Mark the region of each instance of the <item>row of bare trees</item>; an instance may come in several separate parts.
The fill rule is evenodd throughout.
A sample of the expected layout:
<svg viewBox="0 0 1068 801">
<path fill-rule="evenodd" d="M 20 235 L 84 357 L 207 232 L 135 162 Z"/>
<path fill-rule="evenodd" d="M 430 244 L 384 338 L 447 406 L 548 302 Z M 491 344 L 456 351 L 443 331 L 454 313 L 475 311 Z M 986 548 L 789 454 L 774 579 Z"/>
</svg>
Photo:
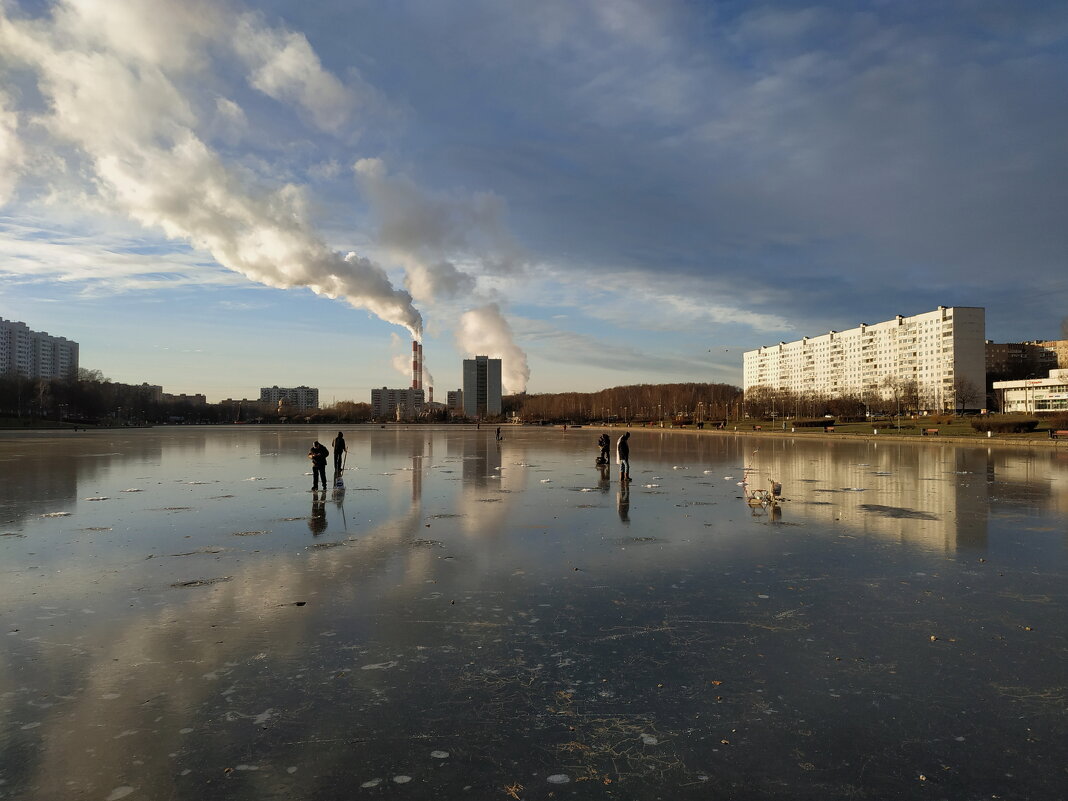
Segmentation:
<svg viewBox="0 0 1068 801">
<path fill-rule="evenodd" d="M 513 413 L 525 422 L 541 421 L 585 423 L 590 422 L 643 422 L 687 420 L 696 422 L 735 419 L 741 414 L 741 390 L 736 386 L 714 383 L 682 383 L 678 384 L 645 384 L 615 387 L 589 393 L 579 392 L 507 396 L 504 400 L 504 412 L 509 416 Z"/>
<path fill-rule="evenodd" d="M 985 392 L 968 378 L 959 377 L 954 380 L 951 391 L 940 397 L 930 388 L 914 380 L 900 380 L 890 375 L 879 385 L 862 392 L 833 395 L 812 392 L 803 393 L 763 386 L 751 387 L 745 395 L 745 413 L 754 418 L 772 418 L 776 417 L 809 418 L 830 415 L 841 418 L 863 418 L 869 415 L 887 416 L 925 412 L 965 411 L 978 408 L 985 400 Z"/>
</svg>

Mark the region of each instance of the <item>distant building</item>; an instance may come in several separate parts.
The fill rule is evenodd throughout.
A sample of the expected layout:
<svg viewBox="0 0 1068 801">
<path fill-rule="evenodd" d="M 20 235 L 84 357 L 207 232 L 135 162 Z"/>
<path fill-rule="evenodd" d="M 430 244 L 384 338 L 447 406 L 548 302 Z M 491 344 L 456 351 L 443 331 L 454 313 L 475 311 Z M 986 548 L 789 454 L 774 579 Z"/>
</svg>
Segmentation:
<svg viewBox="0 0 1068 801">
<path fill-rule="evenodd" d="M 260 389 L 260 402 L 278 407 L 281 401 L 281 406 L 296 411 L 314 410 L 319 408 L 319 389 L 302 386 L 291 388 L 275 387 Z"/>
<path fill-rule="evenodd" d="M 62 337 L 54 337 L 44 332 L 31 331 L 25 323 L 0 318 L 0 374 L 15 374 L 34 379 L 77 379 L 79 366 L 79 344 Z"/>
<path fill-rule="evenodd" d="M 1017 412 L 1031 414 L 1039 412 L 1059 412 L 1068 411 L 1068 369 L 1055 369 L 1050 372 L 1048 377 L 1006 381 L 994 381 L 993 387 L 996 394 L 1002 395 L 1001 410 L 1005 412 Z"/>
<path fill-rule="evenodd" d="M 463 406 L 465 416 L 476 419 L 501 415 L 502 408 L 502 364 L 501 359 L 491 359 L 486 356 L 477 356 L 473 359 L 464 359 L 463 364 Z"/>
<path fill-rule="evenodd" d="M 1036 341 L 1036 345 L 1054 353 L 1056 357 L 1056 369 L 1068 369 L 1068 340 L 1054 340 L 1050 341 Z"/>
<path fill-rule="evenodd" d="M 206 396 L 200 393 L 194 394 L 187 394 L 183 393 L 179 394 L 162 393 L 161 398 L 161 402 L 174 404 L 181 403 L 186 403 L 198 406 L 203 406 L 207 404 Z"/>
<path fill-rule="evenodd" d="M 463 415 L 463 389 L 456 390 L 447 392 L 447 407 L 451 414 Z"/>
<path fill-rule="evenodd" d="M 420 389 L 405 388 L 401 389 L 391 389 L 383 387 L 371 390 L 371 403 L 373 416 L 380 419 L 399 417 L 403 419 L 417 418 L 422 412 L 424 407 L 424 391 Z"/>
<path fill-rule="evenodd" d="M 746 352 L 743 358 L 743 379 L 745 392 L 757 387 L 803 395 L 826 396 L 866 395 L 887 400 L 911 386 L 921 408 L 931 410 L 949 409 L 955 407 L 958 383 L 966 380 L 981 394 L 985 387 L 985 309 L 976 307 L 940 307 L 933 311 L 909 317 L 899 315 L 892 320 L 799 340 Z"/>
<path fill-rule="evenodd" d="M 1050 370 L 1068 366 L 1068 352 L 1065 353 L 1066 363 L 1061 365 L 1058 358 L 1058 353 L 1054 346 L 1061 343 L 1032 341 L 1013 343 L 994 343 L 988 340 L 985 344 L 985 361 L 988 381 L 1006 381 L 1026 379 L 1048 374 Z"/>
</svg>

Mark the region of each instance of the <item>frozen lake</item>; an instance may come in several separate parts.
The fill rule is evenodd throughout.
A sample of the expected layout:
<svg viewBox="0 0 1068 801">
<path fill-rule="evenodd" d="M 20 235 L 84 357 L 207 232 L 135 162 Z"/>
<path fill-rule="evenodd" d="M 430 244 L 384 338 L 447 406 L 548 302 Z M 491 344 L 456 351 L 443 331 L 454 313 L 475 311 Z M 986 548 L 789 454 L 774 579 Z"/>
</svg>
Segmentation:
<svg viewBox="0 0 1068 801">
<path fill-rule="evenodd" d="M 241 426 L 0 435 L 0 799 L 529 799 L 562 798 L 899 799 L 1058 798 L 1068 784 L 1063 751 L 1068 737 L 1068 453 L 1051 449 L 1015 450 L 936 443 L 904 444 L 633 432 L 630 489 L 595 469 L 597 430 L 506 429 L 499 444 L 490 429 L 345 427 L 349 450 L 344 492 L 312 493 L 307 449 L 316 437 L 328 445 L 337 429 Z M 752 508 L 741 498 L 744 467 L 761 488 L 772 478 L 784 484 L 781 505 Z"/>
</svg>

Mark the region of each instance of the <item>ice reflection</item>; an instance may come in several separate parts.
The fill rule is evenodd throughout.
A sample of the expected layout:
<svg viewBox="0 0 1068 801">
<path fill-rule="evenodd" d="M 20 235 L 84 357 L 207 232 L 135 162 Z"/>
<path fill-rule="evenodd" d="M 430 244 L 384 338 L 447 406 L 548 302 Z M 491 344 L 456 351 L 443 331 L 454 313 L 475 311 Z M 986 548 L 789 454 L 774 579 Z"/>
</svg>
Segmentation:
<svg viewBox="0 0 1068 801">
<path fill-rule="evenodd" d="M 347 798 L 385 788 L 419 797 L 545 796 L 597 786 L 630 798 L 911 797 L 934 786 L 939 797 L 1055 797 L 1066 725 L 1063 704 L 1066 463 L 1058 452 L 637 433 L 632 438 L 632 485 L 595 466 L 596 432 L 511 430 L 500 444 L 490 428 L 347 429 L 349 455 L 344 492 L 307 493 L 305 453 L 310 440 L 329 441 L 334 430 L 226 428 L 0 440 L 4 514 L 0 591 L 0 798 Z M 747 467 L 783 483 L 783 502 L 751 509 L 738 483 Z M 6 488 L 33 459 L 40 460 L 26 498 Z M 41 517 L 61 505 L 70 517 Z"/>
</svg>

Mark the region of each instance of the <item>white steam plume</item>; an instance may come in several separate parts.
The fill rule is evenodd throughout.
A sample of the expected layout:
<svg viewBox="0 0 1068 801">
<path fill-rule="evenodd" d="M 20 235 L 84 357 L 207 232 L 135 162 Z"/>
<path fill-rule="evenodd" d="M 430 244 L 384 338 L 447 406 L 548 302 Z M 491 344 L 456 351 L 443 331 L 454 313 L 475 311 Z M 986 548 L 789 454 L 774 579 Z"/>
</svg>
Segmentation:
<svg viewBox="0 0 1068 801">
<path fill-rule="evenodd" d="M 502 381 L 506 394 L 525 392 L 530 375 L 526 355 L 514 342 L 511 329 L 496 303 L 491 303 L 468 311 L 461 316 L 456 338 L 460 348 L 470 356 L 481 355 L 502 359 Z"/>
<path fill-rule="evenodd" d="M 381 159 L 361 159 L 353 165 L 355 176 L 379 221 L 378 242 L 406 268 L 406 286 L 418 301 L 439 304 L 457 298 L 486 304 L 462 315 L 456 340 L 471 355 L 489 355 L 502 359 L 504 385 L 512 392 L 525 391 L 529 376 L 526 353 L 518 346 L 498 304 L 488 302 L 488 293 L 479 293 L 477 276 L 468 270 L 474 268 L 484 275 L 508 275 L 523 271 L 524 263 L 520 250 L 503 223 L 504 203 L 490 192 L 465 195 L 427 191 L 408 177 L 391 175 Z M 424 368 L 424 386 L 433 384 Z M 466 270 L 458 266 L 458 261 L 469 266 Z"/>
<path fill-rule="evenodd" d="M 13 20 L 0 1 L 0 52 L 5 60 L 34 72 L 38 90 L 50 108 L 37 119 L 54 138 L 56 155 L 71 145 L 84 158 L 100 195 L 134 220 L 209 251 L 220 264 L 255 281 L 277 288 L 305 287 L 321 295 L 340 299 L 418 334 L 423 324 L 408 292 L 393 287 L 383 268 L 354 254 L 344 256 L 329 249 L 308 222 L 301 188 L 288 184 L 271 192 L 249 185 L 201 139 L 195 94 L 182 88 L 200 82 L 211 45 L 226 45 L 232 32 L 240 29 L 250 41 L 274 42 L 281 48 L 268 58 L 239 48 L 251 85 L 277 100 L 292 102 L 316 124 L 330 131 L 338 128 L 354 103 L 338 80 L 325 71 L 303 36 L 269 28 L 253 15 L 229 15 L 224 6 L 198 0 L 178 4 L 163 0 L 66 0 L 57 5 L 50 20 Z M 18 151 L 7 144 L 15 128 L 0 107 L 0 159 Z"/>
</svg>

